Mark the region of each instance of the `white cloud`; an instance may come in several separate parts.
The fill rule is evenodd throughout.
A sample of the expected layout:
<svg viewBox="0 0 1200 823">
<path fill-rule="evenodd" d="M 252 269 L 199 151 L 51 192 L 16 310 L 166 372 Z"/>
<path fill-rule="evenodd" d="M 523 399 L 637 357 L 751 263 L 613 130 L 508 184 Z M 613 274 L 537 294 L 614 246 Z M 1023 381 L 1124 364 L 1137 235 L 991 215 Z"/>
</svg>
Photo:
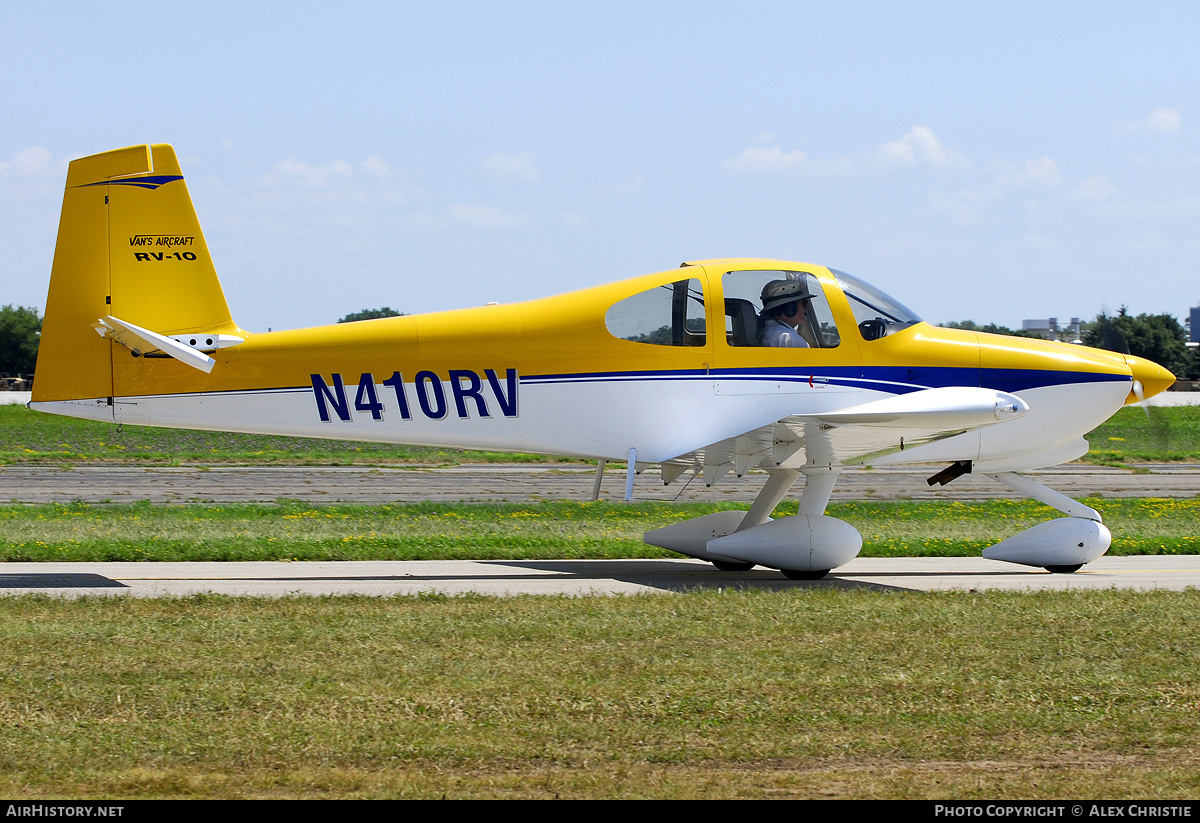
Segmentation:
<svg viewBox="0 0 1200 823">
<path fill-rule="evenodd" d="M 18 212 L 23 213 L 30 208 L 41 208 L 33 204 L 42 204 L 46 207 L 45 216 L 48 222 L 53 220 L 52 214 L 57 216 L 68 165 L 66 158 L 54 161 L 48 151 L 39 145 L 16 153 L 9 158 L 0 158 L 0 209 L 19 203 Z M 10 212 L 5 218 L 11 221 L 17 214 Z"/>
<path fill-rule="evenodd" d="M 1119 191 L 1108 177 L 1094 175 L 1087 178 L 1070 193 L 1069 199 L 1073 200 L 1098 202 L 1110 199 Z"/>
<path fill-rule="evenodd" d="M 312 205 L 348 205 L 401 204 L 418 198 L 423 194 L 420 188 L 404 181 L 397 170 L 377 155 L 372 155 L 355 164 L 340 159 L 321 165 L 288 158 L 276 164 L 272 170 L 258 179 L 254 188 L 262 201 Z"/>
<path fill-rule="evenodd" d="M 812 174 L 834 174 L 852 171 L 852 163 L 844 158 L 828 159 L 813 159 L 800 149 L 785 152 L 777 146 L 769 147 L 750 147 L 743 150 L 737 157 L 725 160 L 722 164 L 723 171 L 734 173 L 789 173 Z"/>
<path fill-rule="evenodd" d="M 736 157 L 722 161 L 723 170 L 730 173 L 827 175 L 843 175 L 855 172 L 883 168 L 903 168 L 921 166 L 937 169 L 966 168 L 972 165 L 966 156 L 946 148 L 928 127 L 915 126 L 899 139 L 883 144 L 871 155 L 856 163 L 847 157 L 825 158 L 813 158 L 800 149 L 785 151 L 776 145 L 765 145 L 746 148 Z"/>
<path fill-rule="evenodd" d="M 807 155 L 799 149 L 785 153 L 779 147 L 763 148 L 751 147 L 743 150 L 738 157 L 724 161 L 722 166 L 726 171 L 737 172 L 787 172 L 799 170 L 809 163 Z"/>
<path fill-rule="evenodd" d="M 1055 187 L 1061 185 L 1063 179 L 1054 161 L 1048 157 L 1026 160 L 1023 165 L 1010 164 L 998 175 L 994 179 L 994 184 L 1000 187 L 1021 186 L 1040 186 Z"/>
<path fill-rule="evenodd" d="M 986 223 L 984 215 L 990 205 L 1003 199 L 999 188 L 993 185 L 988 185 L 959 191 L 954 194 L 930 194 L 930 206 L 933 211 L 947 215 L 956 224 L 965 226 L 982 225 Z"/>
<path fill-rule="evenodd" d="M 1182 120 L 1180 110 L 1161 107 L 1152 111 L 1148 117 L 1140 121 L 1116 123 L 1116 129 L 1123 131 L 1149 131 L 1157 133 L 1180 133 L 1182 129 Z"/>
<path fill-rule="evenodd" d="M 603 186 L 592 189 L 591 193 L 597 196 L 601 196 L 625 194 L 636 194 L 641 192 L 644 181 L 643 175 L 639 174 L 635 174 L 632 178 L 607 186 Z"/>
<path fill-rule="evenodd" d="M 581 228 L 585 226 L 589 223 L 588 218 L 576 212 L 563 212 L 560 216 L 561 222 L 565 225 L 572 228 Z"/>
<path fill-rule="evenodd" d="M 456 220 L 465 224 L 476 227 L 508 229 L 520 227 L 529 221 L 529 213 L 514 214 L 499 208 L 480 205 L 454 204 L 448 210 L 449 214 Z"/>
<path fill-rule="evenodd" d="M 999 172 L 991 180 L 955 193 L 930 193 L 930 206 L 933 211 L 947 215 L 955 223 L 961 225 L 980 225 L 1005 219 L 996 212 L 997 206 L 1005 202 L 1007 194 L 1013 189 L 1037 187 L 1046 188 L 1056 188 L 1064 182 L 1055 162 L 1047 156 L 1018 163 L 1011 161 L 997 161 L 992 164 Z M 1026 200 L 1024 204 L 1027 211 L 1038 208 L 1036 201 Z"/>
<path fill-rule="evenodd" d="M 882 145 L 878 151 L 885 164 L 900 167 L 909 167 L 923 165 L 938 169 L 968 167 L 971 161 L 965 156 L 947 149 L 928 127 L 915 126 L 899 139 Z"/>
<path fill-rule="evenodd" d="M 368 174 L 379 179 L 383 179 L 391 176 L 392 171 L 390 166 L 377 155 L 371 155 L 366 158 L 361 165 L 363 170 Z"/>
<path fill-rule="evenodd" d="M 51 157 L 48 151 L 42 147 L 36 146 L 17 153 L 10 161 L 0 161 L 0 175 L 11 175 L 17 177 L 33 177 L 53 170 L 53 165 Z"/>
<path fill-rule="evenodd" d="M 522 153 L 514 156 L 497 154 L 485 158 L 482 162 L 483 168 L 490 173 L 505 179 L 517 179 L 529 181 L 536 181 L 539 177 L 539 171 L 536 165 L 535 158 L 530 153 Z"/>
<path fill-rule="evenodd" d="M 308 163 L 287 158 L 276 165 L 274 169 L 267 177 L 267 182 L 290 183 L 310 187 L 324 186 L 338 181 L 350 179 L 353 175 L 353 168 L 348 162 L 339 159 L 326 166 L 315 166 Z"/>
</svg>

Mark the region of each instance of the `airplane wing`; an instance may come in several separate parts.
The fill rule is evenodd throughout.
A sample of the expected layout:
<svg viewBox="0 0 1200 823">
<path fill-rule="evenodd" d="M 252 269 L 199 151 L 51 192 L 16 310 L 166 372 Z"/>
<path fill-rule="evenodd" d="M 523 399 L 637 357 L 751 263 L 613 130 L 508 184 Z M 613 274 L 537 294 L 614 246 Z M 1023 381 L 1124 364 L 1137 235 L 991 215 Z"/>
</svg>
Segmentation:
<svg viewBox="0 0 1200 823">
<path fill-rule="evenodd" d="M 662 463 L 664 483 L 670 483 L 690 467 L 702 471 L 706 484 L 711 485 L 730 470 L 740 476 L 754 468 L 799 468 L 806 465 L 834 466 L 860 464 L 879 457 L 982 427 L 1018 418 L 1030 408 L 1020 397 L 1003 392 L 975 387 L 947 387 L 922 390 L 824 413 L 787 416 L 771 424 L 732 436 Z"/>
</svg>

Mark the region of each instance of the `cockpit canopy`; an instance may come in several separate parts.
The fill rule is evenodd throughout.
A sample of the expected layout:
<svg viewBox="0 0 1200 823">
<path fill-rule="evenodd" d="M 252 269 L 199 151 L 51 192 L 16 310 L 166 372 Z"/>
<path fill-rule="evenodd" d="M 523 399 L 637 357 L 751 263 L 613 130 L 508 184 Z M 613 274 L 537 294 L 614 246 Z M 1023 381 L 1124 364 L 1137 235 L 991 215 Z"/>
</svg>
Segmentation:
<svg viewBox="0 0 1200 823">
<path fill-rule="evenodd" d="M 851 275 L 830 268 L 835 283 L 847 299 L 856 329 L 840 328 L 830 305 L 831 284 L 806 271 L 775 269 L 742 269 L 725 271 L 721 277 L 726 344 L 733 347 L 763 347 L 771 345 L 764 332 L 770 312 L 764 312 L 762 301 L 765 286 L 775 282 L 774 291 L 781 290 L 777 281 L 798 281 L 796 289 L 783 288 L 803 296 L 799 302 L 803 310 L 786 307 L 795 326 L 792 332 L 804 342 L 793 341 L 792 345 L 808 348 L 837 348 L 846 334 L 858 334 L 865 341 L 877 340 L 921 322 L 916 314 L 884 292 Z M 605 313 L 607 331 L 619 339 L 660 346 L 704 346 L 707 342 L 705 293 L 700 279 L 691 277 L 657 285 L 617 301 Z"/>
</svg>

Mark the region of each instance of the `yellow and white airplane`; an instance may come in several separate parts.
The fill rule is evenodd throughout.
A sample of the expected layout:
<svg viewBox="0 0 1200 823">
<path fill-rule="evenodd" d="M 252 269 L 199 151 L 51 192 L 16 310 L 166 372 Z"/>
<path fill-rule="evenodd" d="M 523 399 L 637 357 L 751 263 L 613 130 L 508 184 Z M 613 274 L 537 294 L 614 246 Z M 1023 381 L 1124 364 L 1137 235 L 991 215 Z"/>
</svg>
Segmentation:
<svg viewBox="0 0 1200 823">
<path fill-rule="evenodd" d="M 981 473 L 1066 514 L 985 549 L 985 557 L 1070 572 L 1104 554 L 1112 538 L 1097 512 L 1017 472 L 1078 459 L 1089 449 L 1083 436 L 1126 404 L 1159 393 L 1175 380 L 1166 369 L 1141 359 L 1078 346 L 932 327 L 880 290 L 836 269 L 764 258 L 711 260 L 540 300 L 271 333 L 247 333 L 232 320 L 174 151 L 169 145 L 141 145 L 77 159 L 69 165 L 31 409 L 119 423 L 558 454 L 600 459 L 596 492 L 605 460 L 628 460 L 627 498 L 635 471 L 658 463 L 668 485 L 691 468 L 710 485 L 727 473 L 765 469 L 768 480 L 748 511 L 719 512 L 646 533 L 645 541 L 734 571 L 764 564 L 792 578 L 817 578 L 855 557 L 863 540 L 851 525 L 823 514 L 840 471 L 852 465 L 939 464 L 929 482 L 947 483 L 966 472 Z M 773 520 L 770 515 L 800 476 L 805 476 L 798 514 Z"/>
</svg>

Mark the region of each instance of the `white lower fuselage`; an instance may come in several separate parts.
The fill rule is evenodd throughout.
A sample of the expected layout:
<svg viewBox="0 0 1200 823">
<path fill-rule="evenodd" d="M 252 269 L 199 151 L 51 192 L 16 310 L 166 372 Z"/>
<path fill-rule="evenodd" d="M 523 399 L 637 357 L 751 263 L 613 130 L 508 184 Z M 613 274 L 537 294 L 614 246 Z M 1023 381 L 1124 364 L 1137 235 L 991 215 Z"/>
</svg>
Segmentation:
<svg viewBox="0 0 1200 823">
<path fill-rule="evenodd" d="M 891 384 L 876 388 L 789 379 L 769 380 L 695 374 L 658 376 L 620 374 L 480 379 L 475 393 L 470 378 L 460 377 L 458 395 L 450 381 L 439 381 L 440 394 L 429 380 L 402 384 L 406 409 L 402 410 L 396 384 L 384 385 L 382 376 L 372 375 L 374 398 L 360 389 L 362 375 L 343 375 L 340 393 L 332 375 L 324 375 L 325 386 L 121 397 L 31 404 L 37 410 L 129 424 L 364 441 L 624 459 L 633 447 L 642 463 L 661 462 L 792 416 L 835 411 L 925 387 Z M 1011 461 L 1000 471 L 1031 468 L 1077 458 L 1079 453 L 1039 463 L 1064 448 L 1070 451 L 1081 438 L 1123 406 L 1131 382 L 1097 374 L 1098 380 L 1051 382 L 1010 392 L 1025 400 L 1030 409 L 1023 417 L 871 458 L 876 464 Z"/>
</svg>

